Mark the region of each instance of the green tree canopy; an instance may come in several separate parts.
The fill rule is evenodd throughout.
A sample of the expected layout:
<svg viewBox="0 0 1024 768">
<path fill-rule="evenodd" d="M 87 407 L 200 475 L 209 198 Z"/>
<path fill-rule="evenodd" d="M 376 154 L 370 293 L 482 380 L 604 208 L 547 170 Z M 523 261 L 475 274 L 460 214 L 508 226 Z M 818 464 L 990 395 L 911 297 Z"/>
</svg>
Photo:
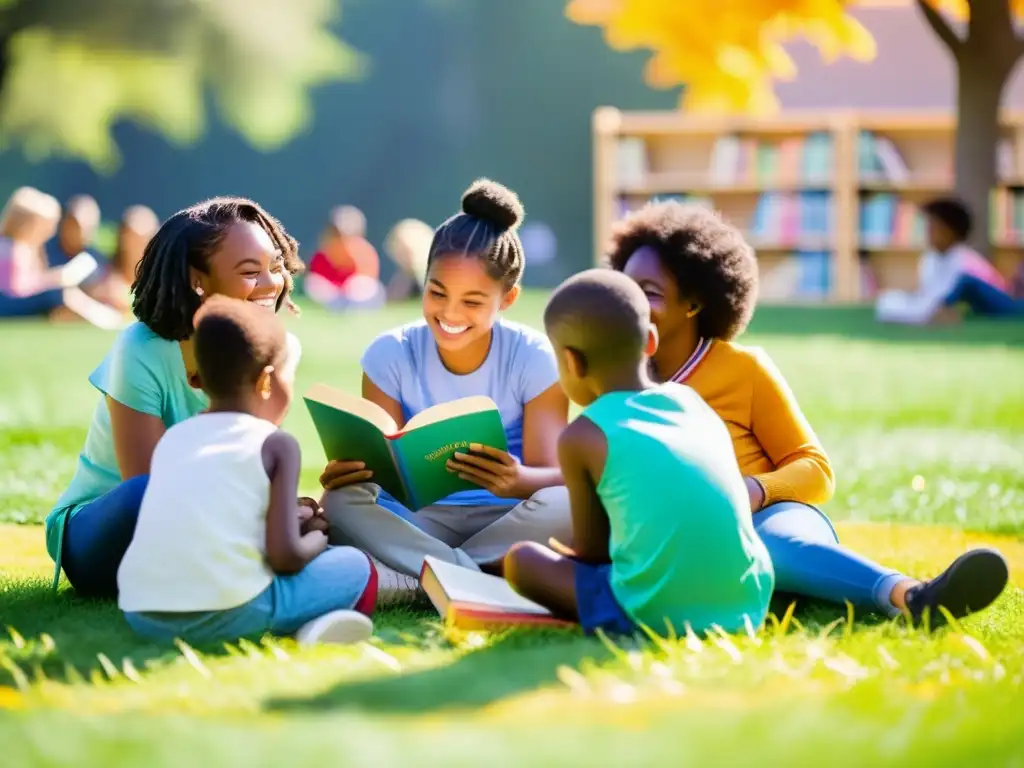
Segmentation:
<svg viewBox="0 0 1024 768">
<path fill-rule="evenodd" d="M 120 158 L 110 130 L 119 120 L 131 120 L 152 128 L 179 145 L 194 142 L 203 132 L 207 122 L 207 103 L 212 103 L 221 119 L 255 146 L 269 150 L 281 145 L 303 128 L 311 117 L 310 88 L 324 83 L 354 77 L 363 70 L 364 58 L 329 30 L 339 11 L 337 0 L 89 0 L 0 0 L 0 149 L 19 147 L 35 161 L 53 156 L 82 159 L 100 170 L 113 170 Z"/>
</svg>

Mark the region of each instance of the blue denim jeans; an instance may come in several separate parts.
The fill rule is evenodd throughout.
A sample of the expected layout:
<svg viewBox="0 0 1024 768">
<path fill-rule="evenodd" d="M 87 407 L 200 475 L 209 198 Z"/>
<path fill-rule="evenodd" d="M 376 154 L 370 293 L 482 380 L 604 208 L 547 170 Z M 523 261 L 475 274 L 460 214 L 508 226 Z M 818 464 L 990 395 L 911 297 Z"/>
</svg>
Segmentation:
<svg viewBox="0 0 1024 768">
<path fill-rule="evenodd" d="M 776 591 L 804 596 L 841 604 L 848 601 L 854 605 L 872 607 L 890 616 L 898 615 L 899 611 L 892 606 L 889 597 L 893 586 L 905 577 L 897 571 L 886 568 L 842 546 L 833 526 L 826 516 L 814 507 L 796 502 L 781 502 L 769 506 L 753 515 L 754 527 L 770 554 L 776 574 Z"/>
<path fill-rule="evenodd" d="M 352 547 L 329 547 L 297 574 L 275 577 L 271 585 L 250 601 L 240 606 L 224 610 L 183 613 L 159 612 L 128 612 L 124 614 L 128 623 L 137 634 L 153 640 L 168 641 L 178 638 L 193 644 L 228 641 L 269 632 L 276 635 L 293 635 L 302 625 L 332 611 L 354 608 L 370 581 L 370 561 L 366 554 Z"/>
<path fill-rule="evenodd" d="M 975 314 L 988 317 L 1024 317 L 1024 299 L 1017 299 L 996 287 L 970 274 L 963 274 L 958 279 L 954 287 L 943 303 L 947 306 L 965 302 Z"/>
<path fill-rule="evenodd" d="M 144 492 L 148 483 L 148 474 L 126 480 L 107 493 L 84 506 L 68 518 L 64 528 L 59 564 L 76 592 L 84 596 L 110 598 L 117 596 L 117 571 L 133 536 Z"/>
<path fill-rule="evenodd" d="M 64 306 L 63 289 L 54 289 L 26 296 L 10 296 L 0 291 L 0 318 L 49 316 L 54 310 Z"/>
</svg>

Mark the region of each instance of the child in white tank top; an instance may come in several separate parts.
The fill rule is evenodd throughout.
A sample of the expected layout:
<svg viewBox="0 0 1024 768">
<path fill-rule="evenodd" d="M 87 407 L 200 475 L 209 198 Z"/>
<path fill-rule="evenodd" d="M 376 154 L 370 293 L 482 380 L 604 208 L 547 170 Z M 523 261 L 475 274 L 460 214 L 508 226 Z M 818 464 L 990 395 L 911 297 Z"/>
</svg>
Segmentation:
<svg viewBox="0 0 1024 768">
<path fill-rule="evenodd" d="M 194 343 L 200 381 L 210 401 L 209 410 L 171 427 L 156 446 L 134 536 L 118 571 L 119 605 L 132 628 L 143 636 L 166 640 L 178 637 L 193 643 L 226 641 L 267 632 L 282 635 L 296 634 L 300 642 L 357 642 L 372 634 L 371 612 L 376 601 L 377 574 L 370 559 L 356 548 L 327 546 L 327 523 L 320 510 L 296 502 L 301 456 L 296 439 L 277 428 L 291 405 L 294 361 L 289 359 L 286 335 L 277 316 L 252 303 L 212 296 L 196 316 Z"/>
</svg>

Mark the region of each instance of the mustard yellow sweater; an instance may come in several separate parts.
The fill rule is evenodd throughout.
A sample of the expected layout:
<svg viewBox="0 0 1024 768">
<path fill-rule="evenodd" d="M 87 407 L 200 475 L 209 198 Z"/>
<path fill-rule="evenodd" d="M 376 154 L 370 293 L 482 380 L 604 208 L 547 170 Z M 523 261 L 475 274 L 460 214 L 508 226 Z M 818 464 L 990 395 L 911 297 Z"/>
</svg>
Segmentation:
<svg viewBox="0 0 1024 768">
<path fill-rule="evenodd" d="M 834 490 L 834 475 L 827 456 L 781 373 L 763 350 L 715 339 L 704 357 L 684 382 L 698 392 L 727 424 L 742 473 L 756 478 L 765 489 L 765 505 L 782 501 L 796 501 L 817 505 L 830 500 Z"/>
</svg>

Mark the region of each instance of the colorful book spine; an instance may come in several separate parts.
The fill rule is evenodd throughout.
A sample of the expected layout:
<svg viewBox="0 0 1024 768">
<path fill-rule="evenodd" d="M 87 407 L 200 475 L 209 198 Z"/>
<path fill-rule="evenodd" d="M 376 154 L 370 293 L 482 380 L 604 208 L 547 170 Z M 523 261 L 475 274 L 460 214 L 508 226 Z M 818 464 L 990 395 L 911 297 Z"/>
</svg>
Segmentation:
<svg viewBox="0 0 1024 768">
<path fill-rule="evenodd" d="M 859 237 L 861 246 L 870 249 L 917 247 L 924 247 L 926 224 L 925 219 L 918 206 L 909 201 L 899 199 L 896 195 L 888 193 L 877 193 L 865 197 L 860 204 L 860 216 Z"/>
<path fill-rule="evenodd" d="M 993 190 L 990 199 L 990 236 L 995 243 L 1001 245 L 1024 245 L 1024 190 L 1001 187 Z"/>
<path fill-rule="evenodd" d="M 791 137 L 781 140 L 760 140 L 732 135 L 719 137 L 712 149 L 709 176 L 716 185 L 741 184 L 804 186 L 828 186 L 833 176 L 833 144 L 830 132 L 813 132 L 805 137 Z"/>
<path fill-rule="evenodd" d="M 821 191 L 806 191 L 798 193 L 763 193 L 756 204 L 749 230 L 751 237 L 756 244 L 773 248 L 822 247 L 829 241 L 833 228 L 833 203 L 831 194 Z"/>
<path fill-rule="evenodd" d="M 859 212 L 859 229 L 861 246 L 871 248 L 882 248 L 891 244 L 899 201 L 895 195 L 887 193 L 881 193 L 868 196 L 861 201 Z"/>
<path fill-rule="evenodd" d="M 861 131 L 858 137 L 858 172 L 860 180 L 868 182 L 889 182 L 896 185 L 908 183 L 911 179 L 908 167 L 895 143 L 888 137 L 878 135 L 870 131 Z"/>
<path fill-rule="evenodd" d="M 791 256 L 798 264 L 799 281 L 794 292 L 795 298 L 810 299 L 824 299 L 829 295 L 832 283 L 832 264 L 831 251 L 797 251 Z"/>
</svg>

